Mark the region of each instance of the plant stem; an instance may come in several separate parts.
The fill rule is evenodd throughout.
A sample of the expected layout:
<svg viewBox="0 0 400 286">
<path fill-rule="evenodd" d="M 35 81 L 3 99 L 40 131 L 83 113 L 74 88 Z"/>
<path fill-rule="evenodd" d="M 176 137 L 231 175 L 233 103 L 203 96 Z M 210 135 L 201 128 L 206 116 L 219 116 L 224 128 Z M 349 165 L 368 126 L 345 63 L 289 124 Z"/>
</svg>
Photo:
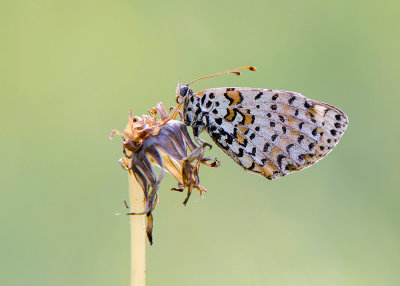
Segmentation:
<svg viewBox="0 0 400 286">
<path fill-rule="evenodd" d="M 131 286 L 145 286 L 145 282 L 146 266 L 145 261 L 146 239 L 146 226 L 145 215 L 130 215 L 131 244 Z M 143 191 L 132 172 L 129 172 L 129 204 L 130 212 L 142 212 L 145 208 L 145 200 Z"/>
</svg>

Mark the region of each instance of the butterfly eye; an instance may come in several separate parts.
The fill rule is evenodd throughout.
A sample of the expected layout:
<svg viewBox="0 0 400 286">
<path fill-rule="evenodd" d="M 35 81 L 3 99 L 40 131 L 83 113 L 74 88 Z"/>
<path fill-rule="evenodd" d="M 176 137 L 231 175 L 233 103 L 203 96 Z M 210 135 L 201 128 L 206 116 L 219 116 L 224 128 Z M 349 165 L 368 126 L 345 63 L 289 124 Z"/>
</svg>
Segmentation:
<svg viewBox="0 0 400 286">
<path fill-rule="evenodd" d="M 188 86 L 183 86 L 180 90 L 180 95 L 184 97 L 185 96 L 187 95 L 189 89 Z"/>
</svg>

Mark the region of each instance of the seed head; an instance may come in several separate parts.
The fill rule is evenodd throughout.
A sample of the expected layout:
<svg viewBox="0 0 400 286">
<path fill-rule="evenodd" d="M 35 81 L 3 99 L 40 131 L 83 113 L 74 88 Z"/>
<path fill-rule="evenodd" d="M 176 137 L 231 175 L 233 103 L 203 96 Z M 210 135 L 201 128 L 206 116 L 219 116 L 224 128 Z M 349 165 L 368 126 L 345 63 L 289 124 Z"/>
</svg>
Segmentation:
<svg viewBox="0 0 400 286">
<path fill-rule="evenodd" d="M 218 160 L 204 157 L 205 149 L 210 144 L 204 143 L 198 146 L 192 141 L 184 123 L 176 120 L 171 120 L 170 116 L 162 104 L 158 103 L 156 107 L 152 108 L 148 114 L 141 117 L 133 116 L 130 109 L 129 119 L 123 134 L 117 130 L 111 131 L 110 139 L 116 134 L 122 138 L 123 142 L 123 149 L 124 157 L 118 160 L 124 169 L 134 174 L 144 192 L 146 203 L 145 211 L 141 213 L 129 213 L 130 215 L 139 214 L 146 214 L 148 218 L 147 233 L 150 243 L 152 243 L 152 212 L 156 205 L 158 188 L 165 172 L 170 173 L 178 182 L 178 187 L 171 190 L 182 192 L 187 188 L 187 196 L 182 204 L 186 205 L 193 189 L 198 189 L 201 195 L 208 191 L 199 184 L 199 168 L 201 163 L 210 167 L 218 167 L 220 164 Z M 161 171 L 158 175 L 154 172 L 153 166 L 159 167 Z"/>
</svg>

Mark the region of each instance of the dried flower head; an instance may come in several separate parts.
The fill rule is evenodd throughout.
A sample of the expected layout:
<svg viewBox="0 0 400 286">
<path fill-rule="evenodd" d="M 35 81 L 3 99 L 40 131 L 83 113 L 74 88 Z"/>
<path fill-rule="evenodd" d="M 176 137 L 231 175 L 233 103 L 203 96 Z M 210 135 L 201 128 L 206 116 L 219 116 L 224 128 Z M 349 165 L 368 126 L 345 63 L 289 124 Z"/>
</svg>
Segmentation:
<svg viewBox="0 0 400 286">
<path fill-rule="evenodd" d="M 204 156 L 206 146 L 211 147 L 208 143 L 202 143 L 198 148 L 190 137 L 184 123 L 176 120 L 172 120 L 170 115 L 165 109 L 161 102 L 149 111 L 150 116 L 144 115 L 141 117 L 133 116 L 130 110 L 129 120 L 123 134 L 117 130 L 113 130 L 110 136 L 111 139 L 116 133 L 123 139 L 123 149 L 124 157 L 119 160 L 123 168 L 134 174 L 144 192 L 146 203 L 145 211 L 141 213 L 128 213 L 131 214 L 146 214 L 148 219 L 147 228 L 146 230 L 150 244 L 152 243 L 152 226 L 153 222 L 152 211 L 156 205 L 157 197 L 157 192 L 165 171 L 171 174 L 178 182 L 178 187 L 171 190 L 183 192 L 187 188 L 187 196 L 182 204 L 186 205 L 193 189 L 197 189 L 202 196 L 207 190 L 199 184 L 199 170 L 200 164 L 204 164 L 210 167 L 219 167 L 219 161 Z M 152 167 L 155 165 L 161 169 L 160 173 L 157 175 Z"/>
</svg>

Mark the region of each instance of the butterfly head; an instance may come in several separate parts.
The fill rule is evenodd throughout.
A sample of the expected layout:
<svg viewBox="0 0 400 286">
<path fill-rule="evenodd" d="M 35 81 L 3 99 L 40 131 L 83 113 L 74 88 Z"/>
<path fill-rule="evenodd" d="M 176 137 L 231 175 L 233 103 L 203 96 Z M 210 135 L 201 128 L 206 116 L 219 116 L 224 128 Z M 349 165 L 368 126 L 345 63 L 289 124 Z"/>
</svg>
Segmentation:
<svg viewBox="0 0 400 286">
<path fill-rule="evenodd" d="M 182 85 L 181 81 L 179 81 L 178 84 L 176 91 L 176 101 L 178 104 L 182 103 L 187 96 L 191 94 L 193 94 L 193 92 L 189 87 L 189 85 Z"/>
</svg>

